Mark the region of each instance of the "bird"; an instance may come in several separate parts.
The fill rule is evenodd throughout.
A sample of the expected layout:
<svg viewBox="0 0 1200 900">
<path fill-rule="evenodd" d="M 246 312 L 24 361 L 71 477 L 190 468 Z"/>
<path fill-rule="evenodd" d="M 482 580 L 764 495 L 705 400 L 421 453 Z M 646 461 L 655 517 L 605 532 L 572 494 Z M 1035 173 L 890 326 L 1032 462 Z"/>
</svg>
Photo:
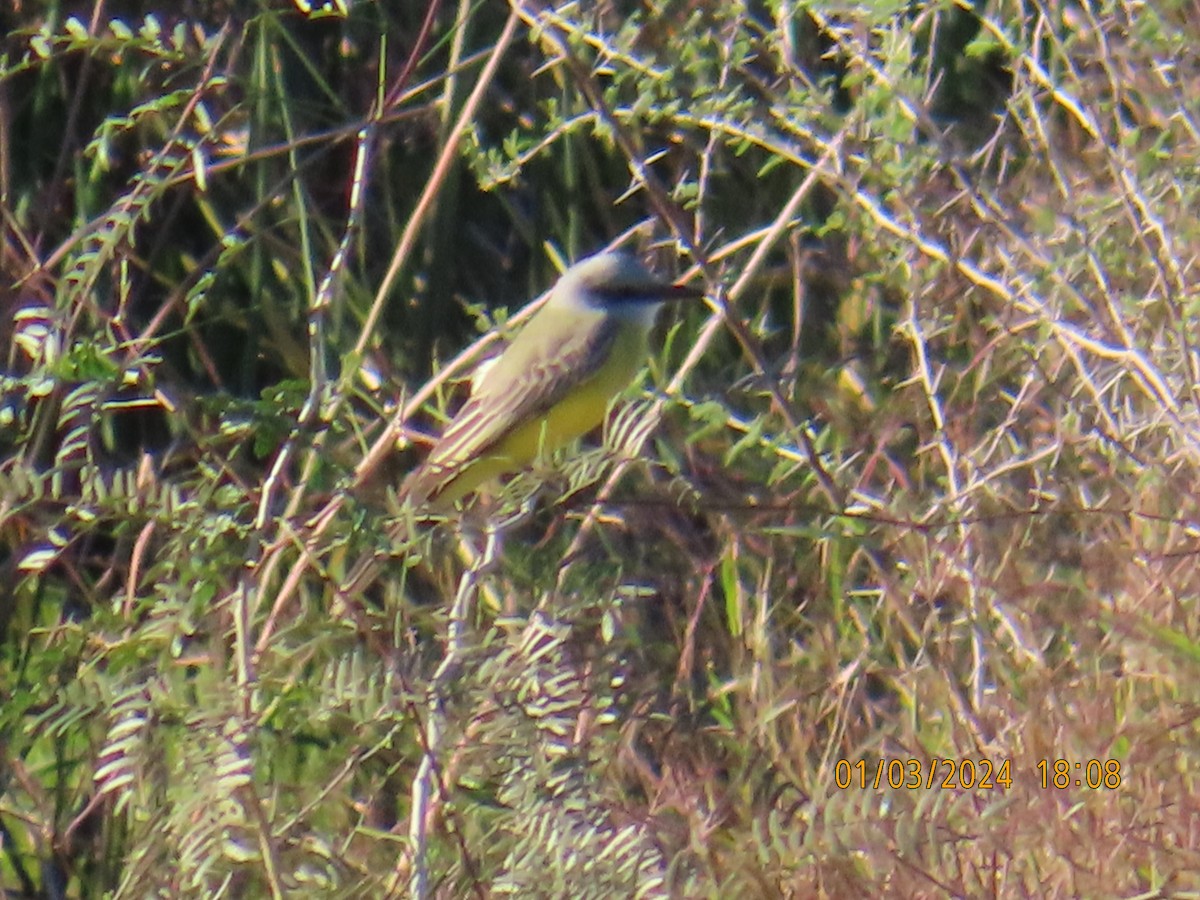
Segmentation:
<svg viewBox="0 0 1200 900">
<path fill-rule="evenodd" d="M 649 335 L 659 309 L 666 301 L 703 298 L 704 290 L 658 279 L 632 254 L 613 250 L 588 257 L 565 270 L 548 297 L 499 356 L 477 372 L 469 399 L 451 420 L 422 463 L 402 483 L 398 498 L 418 509 L 444 510 L 452 507 L 497 477 L 521 470 L 540 457 L 587 433 L 603 421 L 611 401 L 628 387 L 647 357 Z"/>
</svg>

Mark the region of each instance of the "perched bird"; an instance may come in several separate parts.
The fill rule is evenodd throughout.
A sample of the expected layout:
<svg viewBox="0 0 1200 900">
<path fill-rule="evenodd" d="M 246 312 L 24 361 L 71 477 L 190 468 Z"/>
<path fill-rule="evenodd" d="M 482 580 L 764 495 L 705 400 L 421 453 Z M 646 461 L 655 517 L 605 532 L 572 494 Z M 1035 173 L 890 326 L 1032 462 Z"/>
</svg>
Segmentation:
<svg viewBox="0 0 1200 900">
<path fill-rule="evenodd" d="M 564 272 L 543 307 L 537 311 L 501 355 L 476 375 L 471 395 L 420 466 L 409 475 L 401 487 L 400 499 L 417 507 L 446 508 L 497 476 L 525 467 L 543 453 L 557 449 L 602 423 L 610 401 L 629 385 L 648 355 L 648 337 L 658 309 L 667 300 L 703 297 L 703 290 L 658 280 L 636 258 L 621 252 L 606 252 L 581 261 Z"/>
</svg>

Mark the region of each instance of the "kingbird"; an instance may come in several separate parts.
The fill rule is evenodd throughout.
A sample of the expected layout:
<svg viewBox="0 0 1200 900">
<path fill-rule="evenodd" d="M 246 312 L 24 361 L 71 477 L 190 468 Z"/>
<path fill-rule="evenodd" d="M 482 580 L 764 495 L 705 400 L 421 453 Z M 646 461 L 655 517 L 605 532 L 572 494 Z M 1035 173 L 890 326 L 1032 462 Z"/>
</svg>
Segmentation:
<svg viewBox="0 0 1200 900">
<path fill-rule="evenodd" d="M 636 258 L 621 252 L 606 252 L 581 261 L 564 272 L 543 307 L 537 311 L 501 355 L 476 375 L 470 398 L 446 428 L 424 462 L 407 477 L 400 490 L 400 501 L 435 508 L 447 508 L 495 477 L 523 468 L 541 455 L 565 445 L 603 422 L 610 401 L 628 387 L 648 354 L 648 336 L 659 308 L 667 300 L 704 297 L 702 289 L 657 280 Z"/>
</svg>

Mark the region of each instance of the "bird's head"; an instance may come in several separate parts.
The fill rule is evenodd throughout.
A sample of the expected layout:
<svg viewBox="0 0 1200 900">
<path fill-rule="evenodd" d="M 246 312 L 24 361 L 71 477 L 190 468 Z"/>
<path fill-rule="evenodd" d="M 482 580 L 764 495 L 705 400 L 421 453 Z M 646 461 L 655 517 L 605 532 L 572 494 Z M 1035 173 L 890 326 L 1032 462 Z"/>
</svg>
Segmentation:
<svg viewBox="0 0 1200 900">
<path fill-rule="evenodd" d="M 659 305 L 669 300 L 704 297 L 704 291 L 690 286 L 675 284 L 658 279 L 634 256 L 621 252 L 606 252 L 584 259 L 567 270 L 556 285 L 547 304 L 568 310 L 584 307 L 612 314 L 641 318 L 652 315 Z"/>
</svg>

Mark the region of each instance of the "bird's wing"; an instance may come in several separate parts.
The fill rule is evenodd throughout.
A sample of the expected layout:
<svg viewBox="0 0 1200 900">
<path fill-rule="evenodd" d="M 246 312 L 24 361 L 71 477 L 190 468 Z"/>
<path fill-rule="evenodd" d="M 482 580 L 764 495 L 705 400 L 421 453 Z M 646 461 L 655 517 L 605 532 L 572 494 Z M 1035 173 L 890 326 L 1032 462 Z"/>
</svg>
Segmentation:
<svg viewBox="0 0 1200 900">
<path fill-rule="evenodd" d="M 572 336 L 560 344 L 551 347 L 532 339 L 522 341 L 524 330 L 480 379 L 470 398 L 451 422 L 422 465 L 406 479 L 402 492 L 418 500 L 432 496 L 447 486 L 464 463 L 484 456 L 515 429 L 556 404 L 574 388 L 594 374 L 607 359 L 620 327 L 618 321 L 607 319 L 590 328 L 563 329 Z"/>
</svg>

